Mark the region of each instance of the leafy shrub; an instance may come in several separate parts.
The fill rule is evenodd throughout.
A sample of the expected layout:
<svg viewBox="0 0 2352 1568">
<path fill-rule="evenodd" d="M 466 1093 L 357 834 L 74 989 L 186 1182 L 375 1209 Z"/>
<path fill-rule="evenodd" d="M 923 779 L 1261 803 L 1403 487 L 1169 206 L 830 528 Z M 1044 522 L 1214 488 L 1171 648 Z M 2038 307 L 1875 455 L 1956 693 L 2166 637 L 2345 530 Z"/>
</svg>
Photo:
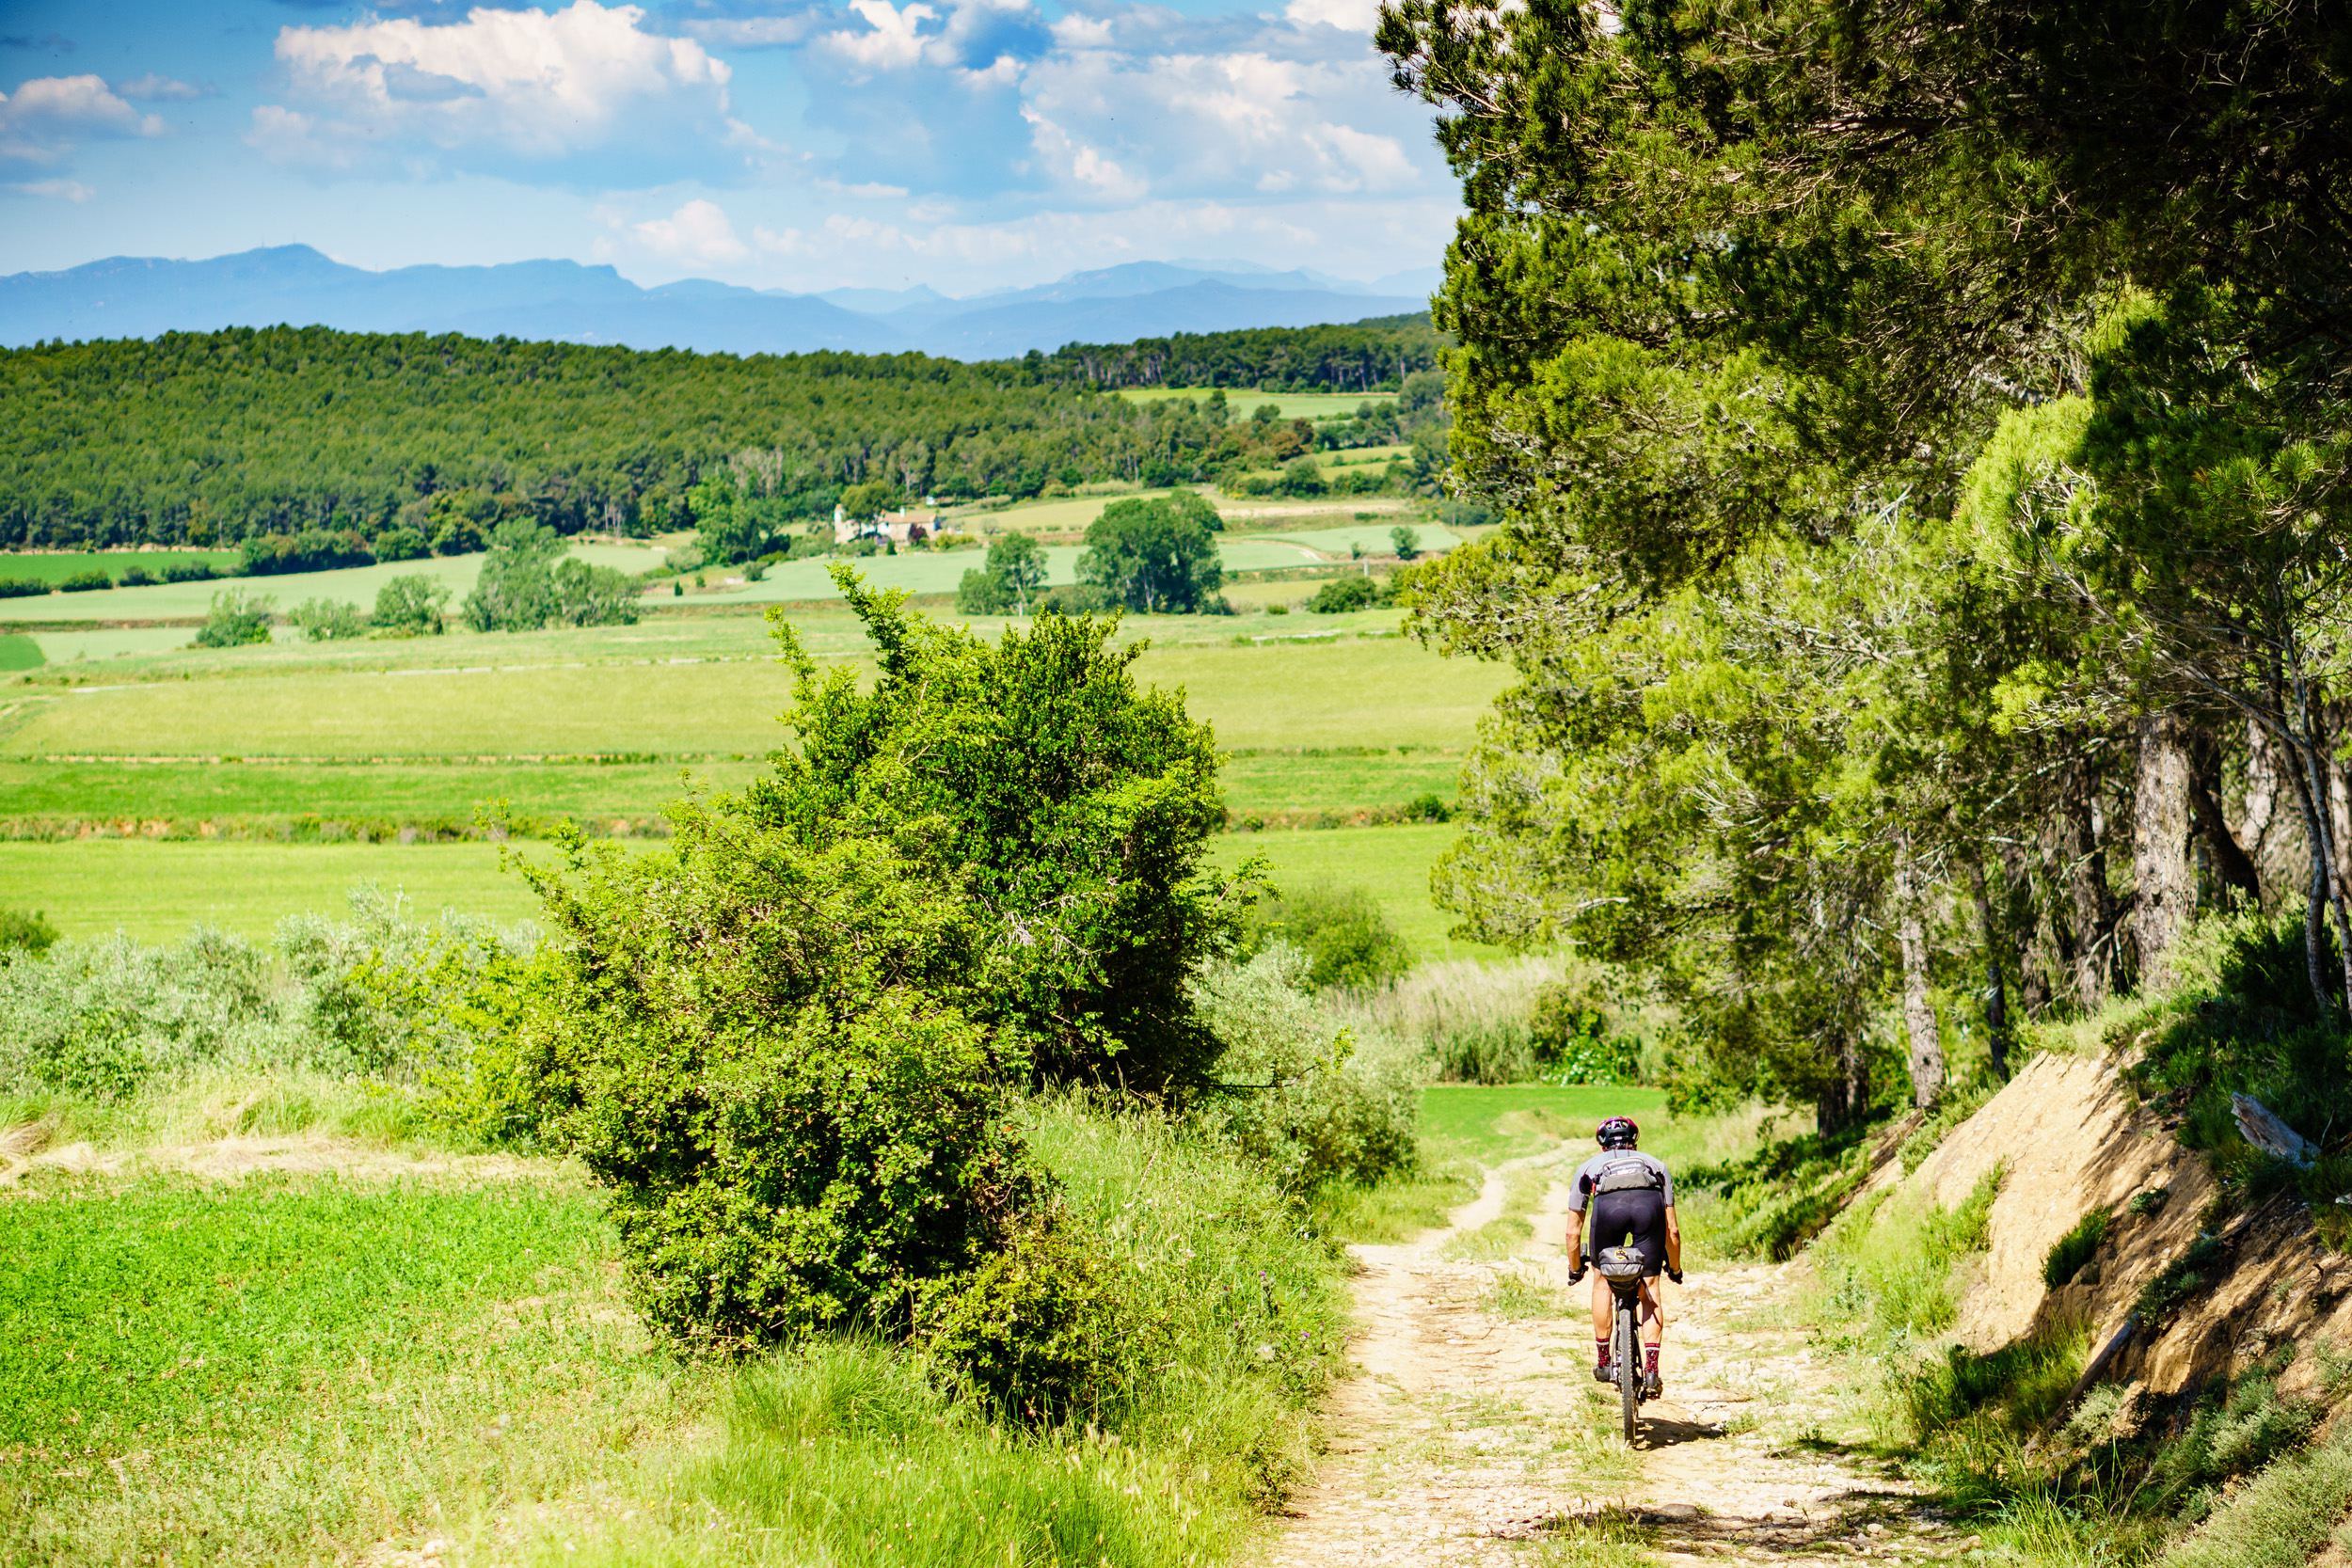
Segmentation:
<svg viewBox="0 0 2352 1568">
<path fill-rule="evenodd" d="M 2281 1396 L 2276 1386 L 2276 1364 L 2257 1367 L 2204 1396 L 2157 1451 L 2147 1481 L 2152 1499 L 2167 1506 L 2188 1505 L 2192 1513 L 2202 1513 L 2198 1494 L 2263 1467 L 2310 1436 L 2325 1412 L 2313 1402 Z"/>
<path fill-rule="evenodd" d="M 272 533 L 248 537 L 240 546 L 244 572 L 249 577 L 331 570 L 372 564 L 375 559 L 365 538 L 351 529 L 306 529 L 294 535 Z"/>
<path fill-rule="evenodd" d="M 579 626 L 634 623 L 638 614 L 635 582 L 615 568 L 596 566 L 564 556 L 563 539 L 551 529 L 524 517 L 499 524 L 473 588 L 460 609 L 467 625 L 477 631 L 535 630 L 551 624 Z"/>
<path fill-rule="evenodd" d="M 0 578 L 0 598 L 26 597 L 45 594 L 51 591 L 51 584 L 42 579 L 28 578 Z"/>
<path fill-rule="evenodd" d="M 12 909 L 0 909 L 0 954 L 16 953 L 40 954 L 49 949 L 58 939 L 57 929 L 43 914 Z"/>
<path fill-rule="evenodd" d="M 1128 1375 L 1141 1370 L 1130 1342 L 1142 1329 L 1126 1311 L 1130 1301 L 1096 1237 L 1051 1206 L 1022 1219 L 975 1271 L 931 1291 L 919 1309 L 914 1331 L 926 1354 L 953 1378 L 1000 1410 L 1034 1421 L 1101 1418 L 1123 1395 Z"/>
<path fill-rule="evenodd" d="M 2109 1212 L 2104 1209 L 2089 1212 L 2068 1231 L 2052 1244 L 2044 1259 L 2042 1275 L 2045 1287 L 2054 1290 L 2072 1282 L 2093 1257 L 2104 1241 L 2110 1220 Z"/>
<path fill-rule="evenodd" d="M 393 577 L 380 588 L 370 620 L 377 635 L 393 639 L 442 635 L 446 630 L 445 610 L 453 593 L 450 588 L 423 573 Z"/>
<path fill-rule="evenodd" d="M 1372 1183 L 1412 1165 L 1419 1085 L 1409 1054 L 1393 1048 L 1366 1053 L 1347 1025 L 1322 1007 L 1304 989 L 1307 958 L 1296 949 L 1277 942 L 1245 964 L 1212 962 L 1195 987 L 1203 1018 L 1226 1048 L 1219 1068 L 1224 1082 L 1247 1085 L 1198 1099 L 1189 1119 L 1267 1169 L 1285 1191 L 1308 1195 L 1331 1182 Z"/>
<path fill-rule="evenodd" d="M 1201 960 L 1231 939 L 1238 900 L 1227 881 L 1205 866 L 1206 845 L 1222 821 L 1213 738 L 1172 694 L 1137 689 L 1131 650 L 1111 647 L 1112 621 L 1041 615 L 1029 629 L 1008 628 L 995 644 L 906 610 L 903 594 L 870 594 L 846 566 L 834 574 L 880 654 L 881 677 L 865 692 L 856 673 L 839 665 L 821 674 L 781 617 L 776 633 L 796 673 L 795 750 L 779 753 L 774 773 L 753 784 L 742 800 L 743 816 L 817 852 L 866 837 L 904 859 L 928 888 L 968 911 L 977 965 L 956 992 L 974 1018 L 1020 1030 L 1040 1075 L 1113 1081 L 1146 1089 L 1200 1078 L 1218 1049 L 1193 1011 L 1186 984 Z"/>
<path fill-rule="evenodd" d="M 1109 502 L 1089 529 L 1076 573 L 1083 583 L 1098 587 L 1115 603 L 1134 611 L 1151 613 L 1190 613 L 1203 610 L 1221 587 L 1223 570 L 1213 535 L 1222 525 L 1215 507 L 1195 493 L 1182 491 L 1157 499 L 1125 499 Z"/>
<path fill-rule="evenodd" d="M 1306 982 L 1314 989 L 1374 987 L 1399 977 L 1411 967 L 1411 948 L 1394 930 L 1377 902 L 1360 889 L 1311 885 L 1260 902 L 1249 911 L 1244 943 L 1253 949 L 1277 939 L 1296 948 L 1307 957 Z"/>
<path fill-rule="evenodd" d="M 576 1103 L 564 1118 L 571 1148 L 608 1187 L 634 1289 L 653 1323 L 685 1344 L 732 1349 L 858 1324 L 903 1335 L 922 1296 L 1001 1246 L 1039 1181 L 1000 1116 L 1008 1068 L 993 1035 L 934 994 L 970 957 L 956 927 L 960 907 L 927 897 L 885 849 L 860 842 L 811 855 L 771 831 L 681 810 L 671 855 L 639 857 L 574 842 L 567 871 L 536 873 L 559 942 L 544 1014 Z"/>
<path fill-rule="evenodd" d="M 219 577 L 219 573 L 211 562 L 203 561 L 183 561 L 167 564 L 161 571 L 162 580 L 168 583 L 213 580 Z"/>
<path fill-rule="evenodd" d="M 431 553 L 430 544 L 421 531 L 404 526 L 396 525 L 376 534 L 372 541 L 373 553 L 377 562 L 388 563 L 425 558 Z"/>
<path fill-rule="evenodd" d="M 357 639 L 366 634 L 369 620 L 354 606 L 342 600 L 315 597 L 296 606 L 288 612 L 288 620 L 301 631 L 307 641 L 313 641 Z"/>
<path fill-rule="evenodd" d="M 1421 544 L 1419 532 L 1410 527 L 1400 525 L 1391 529 L 1391 539 L 1394 552 L 1400 561 L 1411 562 L 1421 555 Z"/>
<path fill-rule="evenodd" d="M 146 948 L 119 937 L 93 942 L 59 942 L 41 955 L 0 964 L 0 1085 L 15 1092 L 51 1093 L 103 1103 L 118 1103 L 135 1097 L 151 1080 L 215 1060 L 276 1060 L 286 1054 L 289 1039 L 271 1006 L 265 955 L 251 944 L 215 933 L 200 932 L 176 948 Z"/>
<path fill-rule="evenodd" d="M 119 585 L 124 587 L 151 585 L 158 580 L 143 564 L 135 562 L 125 567 L 119 580 Z"/>
<path fill-rule="evenodd" d="M 1063 584 L 1048 590 L 1038 602 L 1039 612 L 1078 617 L 1105 613 L 1120 608 L 1118 600 L 1105 589 L 1092 583 Z"/>
<path fill-rule="evenodd" d="M 214 594 L 207 619 L 199 629 L 193 644 L 199 647 L 221 648 L 264 643 L 271 641 L 270 619 L 275 608 L 275 600 L 266 596 L 247 594 L 235 589 Z"/>
<path fill-rule="evenodd" d="M 1342 613 L 1382 606 L 1390 602 L 1389 586 L 1385 579 L 1376 579 L 1368 576 L 1351 575 L 1327 579 L 1304 604 L 1308 611 L 1318 613 Z"/>
<path fill-rule="evenodd" d="M 88 568 L 72 573 L 60 579 L 56 584 L 58 591 L 65 593 L 77 593 L 110 589 L 115 585 L 112 576 L 103 568 Z"/>
</svg>

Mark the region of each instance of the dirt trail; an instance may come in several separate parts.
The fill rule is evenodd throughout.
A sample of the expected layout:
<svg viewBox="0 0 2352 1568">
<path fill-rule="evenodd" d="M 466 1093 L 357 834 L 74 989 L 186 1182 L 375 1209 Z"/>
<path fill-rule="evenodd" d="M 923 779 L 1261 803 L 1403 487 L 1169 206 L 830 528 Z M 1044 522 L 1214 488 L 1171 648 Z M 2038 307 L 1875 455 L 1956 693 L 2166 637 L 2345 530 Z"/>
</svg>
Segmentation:
<svg viewBox="0 0 2352 1568">
<path fill-rule="evenodd" d="M 1332 1415 L 1333 1444 L 1319 1480 L 1300 1496 L 1269 1554 L 1275 1568 L 1492 1564 L 1541 1560 L 1544 1544 L 1590 1543 L 1613 1562 L 1925 1560 L 1960 1554 L 1975 1544 L 1935 1520 L 1895 1482 L 1811 1437 L 1816 1424 L 1835 1425 L 1835 1400 L 1800 1328 L 1773 1327 L 1768 1311 L 1785 1297 L 1781 1269 L 1751 1265 L 1692 1273 L 1688 1288 L 1668 1287 L 1667 1398 L 1645 1406 L 1643 1443 L 1630 1452 L 1614 1433 L 1615 1391 L 1593 1383 L 1587 1289 L 1567 1291 L 1562 1157 L 1551 1154 L 1489 1173 L 1481 1195 L 1440 1229 L 1401 1244 L 1359 1246 L 1357 1376 L 1340 1391 Z M 1549 1182 L 1526 1218 L 1505 1219 L 1510 1195 Z"/>
</svg>

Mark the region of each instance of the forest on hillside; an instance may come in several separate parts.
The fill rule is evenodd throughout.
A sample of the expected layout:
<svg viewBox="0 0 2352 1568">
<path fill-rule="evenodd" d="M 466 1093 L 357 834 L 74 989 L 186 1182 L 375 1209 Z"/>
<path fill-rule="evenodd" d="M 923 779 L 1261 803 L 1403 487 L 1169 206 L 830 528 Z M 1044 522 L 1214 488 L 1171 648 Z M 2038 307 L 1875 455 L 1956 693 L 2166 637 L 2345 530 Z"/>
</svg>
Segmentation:
<svg viewBox="0 0 2352 1568">
<path fill-rule="evenodd" d="M 1519 670 L 1465 777 L 1470 833 L 1437 875 L 1470 934 L 1529 947 L 1565 938 L 1650 984 L 1677 1009 L 1688 1094 L 1760 1092 L 1811 1106 L 1831 1132 L 1905 1101 L 1933 1106 L 1956 1072 L 1999 1074 L 2017 1016 L 2090 1016 L 2136 986 L 2157 996 L 2187 968 L 2268 976 L 2233 1079 L 2298 1126 L 2342 1125 L 2341 1022 L 2352 974 L 2352 294 L 2342 286 L 2352 230 L 2352 35 L 2321 9 L 2277 4 L 1973 8 L 1964 24 L 1914 4 L 1588 8 L 1396 0 L 1378 35 L 1402 85 L 1432 103 L 1466 199 L 1437 320 L 1460 344 L 1448 362 L 1456 476 L 1509 515 L 1498 535 L 1420 570 L 1413 593 L 1422 636 Z M 2224 958 L 2192 915 L 2235 911 Z M 2242 1047 L 2208 1041 L 2200 1074 Z"/>
<path fill-rule="evenodd" d="M 568 534 L 585 530 L 643 533 L 691 523 L 689 492 L 722 468 L 756 474 L 760 495 L 798 517 L 824 516 L 848 487 L 880 484 L 896 497 L 1032 497 L 1057 483 L 1195 483 L 1238 468 L 1271 467 L 1325 443 L 1369 444 L 1406 438 L 1391 417 L 1316 433 L 1298 421 L 1250 420 L 1246 398 L 1231 410 L 1221 399 L 1135 403 L 1024 363 L 971 364 L 916 355 L 750 356 L 278 326 L 0 351 L 0 548 L 228 544 L 309 535 L 353 554 L 384 536 L 471 547 L 498 523 L 521 515 Z M 1249 335 L 1256 358 L 1220 361 L 1281 368 L 1279 385 L 1302 381 L 1277 331 Z"/>
<path fill-rule="evenodd" d="M 1021 362 L 1025 372 L 1037 380 L 1110 388 L 1192 387 L 1341 392 L 1399 389 L 1408 375 L 1436 369 L 1444 341 L 1425 314 L 1369 319 L 1356 324 L 1291 328 L 1261 328 L 1145 339 L 1123 344 L 1069 344 L 1049 354 L 1034 351 Z"/>
</svg>

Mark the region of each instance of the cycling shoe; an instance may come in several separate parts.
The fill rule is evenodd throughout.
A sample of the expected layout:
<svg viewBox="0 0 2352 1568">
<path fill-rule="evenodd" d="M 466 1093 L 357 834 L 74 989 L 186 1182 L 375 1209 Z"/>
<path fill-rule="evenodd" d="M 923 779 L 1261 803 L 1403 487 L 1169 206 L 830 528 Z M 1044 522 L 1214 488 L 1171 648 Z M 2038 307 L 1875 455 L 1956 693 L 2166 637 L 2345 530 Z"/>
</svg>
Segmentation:
<svg viewBox="0 0 2352 1568">
<path fill-rule="evenodd" d="M 1596 1382 L 1605 1384 L 1614 1383 L 1614 1369 L 1612 1363 L 1600 1363 L 1596 1366 L 1594 1373 Z"/>
<path fill-rule="evenodd" d="M 1642 1386 L 1642 1394 L 1645 1399 L 1657 1399 L 1662 1396 L 1662 1381 L 1660 1371 L 1651 1369 L 1644 1374 Z"/>
</svg>

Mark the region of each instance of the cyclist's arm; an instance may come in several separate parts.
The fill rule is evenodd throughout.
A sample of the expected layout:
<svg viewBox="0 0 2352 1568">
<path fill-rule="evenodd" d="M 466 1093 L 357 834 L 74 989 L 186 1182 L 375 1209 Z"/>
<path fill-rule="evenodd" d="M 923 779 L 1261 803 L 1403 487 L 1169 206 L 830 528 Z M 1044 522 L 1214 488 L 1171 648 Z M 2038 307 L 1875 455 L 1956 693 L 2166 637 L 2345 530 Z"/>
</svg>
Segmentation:
<svg viewBox="0 0 2352 1568">
<path fill-rule="evenodd" d="M 1678 1275 L 1682 1267 L 1682 1243 L 1677 1209 L 1670 1204 L 1663 1209 L 1667 1266 Z"/>
<path fill-rule="evenodd" d="M 1568 1226 L 1565 1242 L 1572 1275 L 1581 1275 L 1587 1262 L 1582 1243 L 1586 1215 L 1584 1209 L 1572 1209 L 1568 1215 Z"/>
</svg>

